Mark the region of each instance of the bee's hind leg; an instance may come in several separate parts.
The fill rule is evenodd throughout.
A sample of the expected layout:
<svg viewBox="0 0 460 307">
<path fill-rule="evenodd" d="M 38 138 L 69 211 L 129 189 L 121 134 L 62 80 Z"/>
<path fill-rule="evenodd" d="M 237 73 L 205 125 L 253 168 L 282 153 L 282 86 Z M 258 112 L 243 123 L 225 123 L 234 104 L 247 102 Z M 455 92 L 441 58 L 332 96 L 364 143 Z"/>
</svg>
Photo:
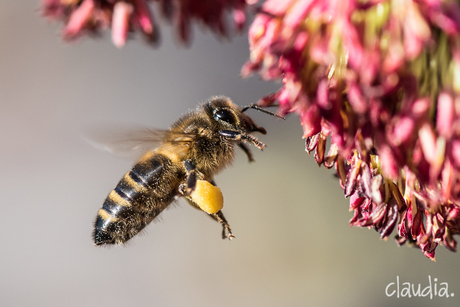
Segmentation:
<svg viewBox="0 0 460 307">
<path fill-rule="evenodd" d="M 207 214 L 216 221 L 220 223 L 223 227 L 222 232 L 222 239 L 226 239 L 227 237 L 230 241 L 231 240 L 235 237 L 232 232 L 229 224 L 226 219 L 221 210 L 216 213 L 211 214 Z M 215 186 L 217 186 L 213 178 L 209 181 Z"/>
<path fill-rule="evenodd" d="M 227 237 L 230 241 L 231 240 L 236 237 L 232 233 L 230 226 L 227 221 L 222 212 L 223 211 L 219 211 L 216 213 L 209 214 L 210 218 L 211 217 L 218 222 L 223 226 L 222 235 L 222 239 L 226 239 Z"/>
<path fill-rule="evenodd" d="M 223 228 L 222 231 L 222 239 L 226 239 L 227 237 L 230 241 L 231 240 L 235 237 L 232 232 L 231 228 L 223 214 L 222 211 L 218 211 L 220 212 L 209 214 L 211 213 L 207 213 L 210 217 L 221 224 Z M 202 209 L 190 199 L 187 197 L 185 197 L 186 201 L 194 208 L 198 210 L 202 211 Z"/>
<path fill-rule="evenodd" d="M 199 210 L 203 210 L 190 198 L 190 194 L 194 189 L 196 185 L 196 178 L 195 167 L 191 168 L 190 165 L 192 166 L 194 165 L 190 163 L 188 166 L 187 164 L 189 160 L 185 160 L 184 164 L 188 172 L 188 176 L 185 183 L 182 183 L 179 187 L 179 191 L 185 198 L 190 205 Z M 206 213 L 213 219 L 221 224 L 223 228 L 222 231 L 222 238 L 232 240 L 234 236 L 228 223 L 221 210 L 216 213 Z M 216 186 L 215 180 L 211 179 L 210 182 L 212 185 Z"/>
</svg>

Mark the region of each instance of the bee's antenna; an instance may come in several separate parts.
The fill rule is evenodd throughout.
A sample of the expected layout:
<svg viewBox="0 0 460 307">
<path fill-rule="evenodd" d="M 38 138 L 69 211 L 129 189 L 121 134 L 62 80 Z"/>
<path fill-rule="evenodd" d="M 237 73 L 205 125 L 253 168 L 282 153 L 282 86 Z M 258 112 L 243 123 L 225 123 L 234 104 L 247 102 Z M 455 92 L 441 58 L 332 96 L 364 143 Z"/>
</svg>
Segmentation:
<svg viewBox="0 0 460 307">
<path fill-rule="evenodd" d="M 271 112 L 260 107 L 256 104 L 251 104 L 246 106 L 241 109 L 241 112 L 245 112 L 247 110 L 251 108 L 256 110 L 270 115 L 276 117 L 280 118 L 284 120 L 286 119 L 282 116 L 273 112 Z"/>
</svg>

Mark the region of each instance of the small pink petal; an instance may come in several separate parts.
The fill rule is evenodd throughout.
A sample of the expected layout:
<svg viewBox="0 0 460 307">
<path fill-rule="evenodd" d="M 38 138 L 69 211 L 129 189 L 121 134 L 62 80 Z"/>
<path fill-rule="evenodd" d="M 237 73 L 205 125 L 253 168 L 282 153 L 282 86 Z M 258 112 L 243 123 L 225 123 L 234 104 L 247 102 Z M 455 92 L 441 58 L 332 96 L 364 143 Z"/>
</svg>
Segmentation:
<svg viewBox="0 0 460 307">
<path fill-rule="evenodd" d="M 332 108 L 332 104 L 329 99 L 328 85 L 327 80 L 324 78 L 319 82 L 317 90 L 317 103 L 322 109 L 329 110 Z"/>
<path fill-rule="evenodd" d="M 444 164 L 441 174 L 442 178 L 442 183 L 441 188 L 443 196 L 447 199 L 451 199 L 451 196 L 452 186 L 454 183 L 454 170 L 449 160 L 447 159 Z"/>
<path fill-rule="evenodd" d="M 349 52 L 349 57 L 350 65 L 355 68 L 358 69 L 362 68 L 364 55 L 365 51 L 359 35 L 358 30 L 349 20 L 341 20 L 337 22 L 341 30 L 343 40 L 346 48 Z"/>
<path fill-rule="evenodd" d="M 412 5 L 408 8 L 408 12 L 405 17 L 407 18 L 404 21 L 405 25 L 410 28 L 411 32 L 422 41 L 427 41 L 431 36 L 431 31 L 427 21 L 418 8 L 415 2 L 411 2 Z"/>
<path fill-rule="evenodd" d="M 146 0 L 134 0 L 135 12 L 135 14 L 141 27 L 146 34 L 152 34 L 153 32 L 153 28 L 154 28 L 152 15 L 149 8 Z"/>
<path fill-rule="evenodd" d="M 361 206 L 365 199 L 365 197 L 360 197 L 358 192 L 356 192 L 351 195 L 350 200 L 349 211 L 351 211 L 355 209 L 360 206 Z"/>
<path fill-rule="evenodd" d="M 383 62 L 383 70 L 388 73 L 395 72 L 404 64 L 404 49 L 400 41 L 390 41 L 390 44 L 388 49 L 388 53 L 385 58 Z"/>
<path fill-rule="evenodd" d="M 304 22 L 306 16 L 317 1 L 318 0 L 297 0 L 289 10 L 285 17 L 283 21 L 286 27 L 293 29 L 297 27 L 301 22 Z"/>
<path fill-rule="evenodd" d="M 277 0 L 267 0 L 262 6 L 262 11 L 265 12 L 269 13 L 273 15 L 284 15 L 291 5 L 292 5 L 298 0 L 285 0 L 281 1 Z"/>
<path fill-rule="evenodd" d="M 448 221 L 456 220 L 460 218 L 460 208 L 456 207 L 453 208 L 453 209 L 449 211 L 447 218 L 447 222 Z"/>
<path fill-rule="evenodd" d="M 396 163 L 396 160 L 394 156 L 390 147 L 386 145 L 384 145 L 379 148 L 379 156 L 381 160 L 382 169 L 385 174 L 390 178 L 395 179 L 399 177 L 399 169 Z"/>
<path fill-rule="evenodd" d="M 244 10 L 242 9 L 236 9 L 233 13 L 233 19 L 235 23 L 236 27 L 239 31 L 242 30 L 246 21 L 246 15 Z"/>
<path fill-rule="evenodd" d="M 112 21 L 112 41 L 116 47 L 120 48 L 125 45 L 129 29 L 129 23 L 131 15 L 133 11 L 133 5 L 121 1 L 116 3 L 114 7 L 114 11 Z"/>
<path fill-rule="evenodd" d="M 310 39 L 311 43 L 310 48 L 310 56 L 312 60 L 318 63 L 323 63 L 327 65 L 332 62 L 334 61 L 334 55 L 329 52 L 330 42 L 329 40 L 325 39 L 319 39 L 313 35 L 314 40 Z"/>
<path fill-rule="evenodd" d="M 401 218 L 400 222 L 397 227 L 397 232 L 399 236 L 407 238 L 407 231 L 406 226 L 407 212 L 409 211 L 405 211 L 401 216 Z"/>
<path fill-rule="evenodd" d="M 451 145 L 450 153 L 453 165 L 458 169 L 460 169 L 460 140 L 454 139 L 456 140 L 452 140 Z"/>
<path fill-rule="evenodd" d="M 349 86 L 349 90 L 348 91 L 347 96 L 351 105 L 352 106 L 354 111 L 358 113 L 363 114 L 367 111 L 368 106 L 366 101 L 360 90 L 359 85 L 358 87 L 356 83 L 354 83 Z"/>
<path fill-rule="evenodd" d="M 405 18 L 403 26 L 404 36 L 404 47 L 406 55 L 409 59 L 415 59 L 419 55 L 423 48 L 424 43 L 425 43 L 429 40 L 431 36 L 431 32 L 430 28 L 425 19 L 420 12 L 417 5 L 411 1 L 406 3 L 407 12 L 404 17 Z"/>
<path fill-rule="evenodd" d="M 84 0 L 78 8 L 72 13 L 68 22 L 64 30 L 64 36 L 71 37 L 77 35 L 84 27 L 87 21 L 92 15 L 95 5 L 93 0 Z"/>
<path fill-rule="evenodd" d="M 437 145 L 436 147 L 437 140 L 436 142 L 436 137 L 429 123 L 425 123 L 420 129 L 419 131 L 419 135 L 421 147 L 426 160 L 431 164 L 434 164 L 436 161 Z"/>
<path fill-rule="evenodd" d="M 405 116 L 404 116 L 397 120 L 397 121 L 394 126 L 389 138 L 393 143 L 394 145 L 399 146 L 399 145 L 408 141 L 413 134 L 415 126 L 415 122 L 413 118 Z"/>
<path fill-rule="evenodd" d="M 411 30 L 406 28 L 405 26 L 404 37 L 404 47 L 405 53 L 407 58 L 411 60 L 415 59 L 420 53 L 423 47 L 423 44 L 421 40 L 416 36 L 414 34 Z"/>
<path fill-rule="evenodd" d="M 423 117 L 429 109 L 431 104 L 429 99 L 427 98 L 424 98 L 416 100 L 413 104 L 412 103 L 411 110 L 412 114 L 417 118 Z"/>
<path fill-rule="evenodd" d="M 449 35 L 457 35 L 460 30 L 460 8 L 457 2 L 444 2 L 442 11 L 437 7 L 432 9 L 429 15 L 433 23 L 437 25 L 441 29 Z"/>
<path fill-rule="evenodd" d="M 260 64 L 258 63 L 254 63 L 250 61 L 247 61 L 242 67 L 240 73 L 243 78 L 245 78 L 249 77 L 252 73 L 256 71 L 260 68 Z"/>
<path fill-rule="evenodd" d="M 420 247 L 425 256 L 435 262 L 436 261 L 435 256 L 435 250 L 438 244 L 438 243 L 432 241 L 431 236 L 429 240 L 427 242 L 420 244 Z"/>
<path fill-rule="evenodd" d="M 262 14 L 258 14 L 254 19 L 249 29 L 248 34 L 250 44 L 253 44 L 259 40 L 266 32 L 267 24 L 272 20 L 268 15 Z"/>
<path fill-rule="evenodd" d="M 307 43 L 309 35 L 308 34 L 306 31 L 303 31 L 298 34 L 293 46 L 293 49 L 298 52 L 303 52 L 304 49 L 305 51 L 305 47 Z"/>
<path fill-rule="evenodd" d="M 307 108 L 307 109 L 300 112 L 301 122 L 301 124 L 303 128 L 303 138 L 306 138 L 314 135 L 320 132 L 321 130 L 321 120 L 320 113 L 318 107 L 314 104 Z"/>
<path fill-rule="evenodd" d="M 448 138 L 452 135 L 453 129 L 454 105 L 454 101 L 451 95 L 445 93 L 441 93 L 438 98 L 437 119 L 436 123 L 439 134 L 444 137 Z"/>
<path fill-rule="evenodd" d="M 375 135 L 376 148 L 377 148 L 381 162 L 382 169 L 385 175 L 389 178 L 394 179 L 399 177 L 399 170 L 398 163 L 396 155 L 397 154 L 389 145 L 384 135 L 380 132 L 376 132 Z"/>
<path fill-rule="evenodd" d="M 258 106 L 264 107 L 271 106 L 277 99 L 279 95 L 279 92 L 275 92 L 267 95 L 260 99 L 257 103 Z"/>
<path fill-rule="evenodd" d="M 411 233 L 412 237 L 417 237 L 421 234 L 424 234 L 423 218 L 421 212 L 422 211 L 418 211 L 414 214 L 412 214 L 412 222 Z"/>
</svg>

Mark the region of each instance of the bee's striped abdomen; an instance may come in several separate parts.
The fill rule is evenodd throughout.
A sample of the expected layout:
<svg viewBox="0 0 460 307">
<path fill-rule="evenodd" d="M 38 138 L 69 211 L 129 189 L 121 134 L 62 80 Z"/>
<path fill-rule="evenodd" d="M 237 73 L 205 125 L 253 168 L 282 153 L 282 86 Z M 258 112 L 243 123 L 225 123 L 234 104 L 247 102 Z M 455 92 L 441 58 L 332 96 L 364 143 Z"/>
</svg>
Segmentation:
<svg viewBox="0 0 460 307">
<path fill-rule="evenodd" d="M 170 180 L 176 181 L 177 175 L 169 170 L 172 167 L 170 159 L 163 155 L 153 152 L 149 152 L 120 180 L 115 189 L 110 192 L 98 214 L 95 224 L 94 237 L 94 241 L 96 245 L 107 244 L 119 244 L 125 242 L 138 233 L 160 213 L 165 208 L 172 202 L 176 193 L 175 185 L 159 185 L 160 181 L 164 182 Z M 164 186 L 169 187 L 165 190 Z"/>
</svg>

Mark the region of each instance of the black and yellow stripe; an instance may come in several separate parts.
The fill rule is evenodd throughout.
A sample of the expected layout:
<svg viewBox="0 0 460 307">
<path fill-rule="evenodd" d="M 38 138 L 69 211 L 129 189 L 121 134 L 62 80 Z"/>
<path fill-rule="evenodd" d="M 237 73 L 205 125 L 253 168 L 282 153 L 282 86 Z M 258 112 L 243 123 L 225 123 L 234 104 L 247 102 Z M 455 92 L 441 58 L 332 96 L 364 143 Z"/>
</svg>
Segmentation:
<svg viewBox="0 0 460 307">
<path fill-rule="evenodd" d="M 119 182 L 115 188 L 108 195 L 102 207 L 99 211 L 95 223 L 95 229 L 93 235 L 94 241 L 96 245 L 107 244 L 119 244 L 125 242 L 138 233 L 160 213 L 165 208 L 173 201 L 176 193 L 176 183 L 178 175 L 173 171 L 171 161 L 167 156 L 154 152 L 147 152 L 142 158 Z M 173 184 L 167 185 L 168 182 Z"/>
</svg>

